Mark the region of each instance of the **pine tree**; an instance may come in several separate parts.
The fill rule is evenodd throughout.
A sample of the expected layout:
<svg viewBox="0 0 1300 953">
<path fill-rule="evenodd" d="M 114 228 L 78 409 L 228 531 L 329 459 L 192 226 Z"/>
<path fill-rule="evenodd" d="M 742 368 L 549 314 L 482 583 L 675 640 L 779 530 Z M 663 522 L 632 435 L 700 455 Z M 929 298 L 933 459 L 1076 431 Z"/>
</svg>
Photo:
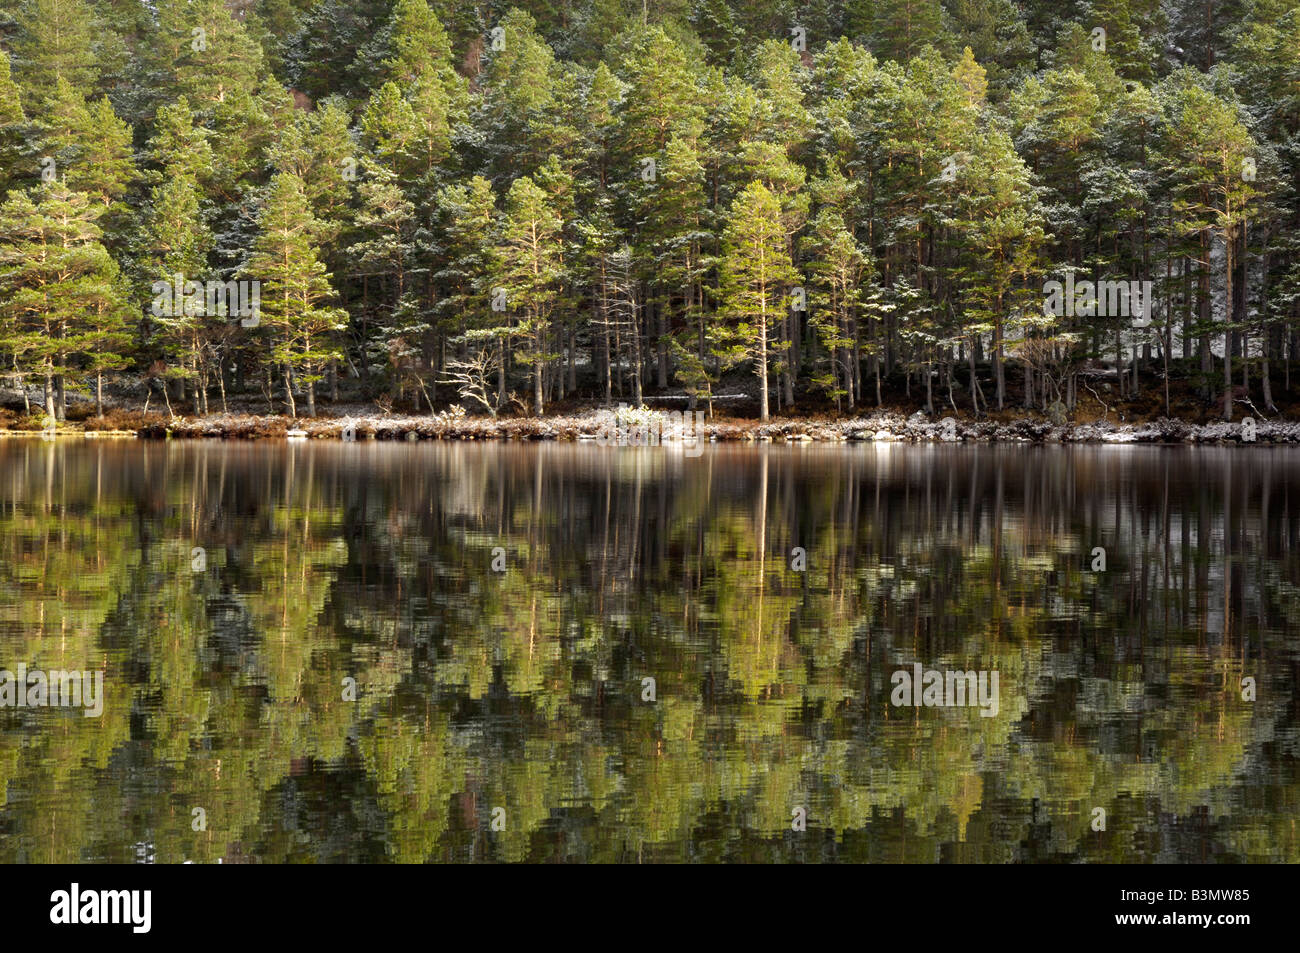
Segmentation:
<svg viewBox="0 0 1300 953">
<path fill-rule="evenodd" d="M 81 159 L 68 173 L 70 188 L 88 192 L 108 210 L 121 201 L 138 175 L 134 160 L 130 128 L 117 117 L 107 97 L 103 97 L 86 107 L 86 125 L 80 136 Z"/>
<path fill-rule="evenodd" d="M 939 45 L 943 40 L 943 11 L 939 0 L 875 0 L 872 6 L 872 37 L 870 45 L 876 55 L 902 61 L 916 57 L 926 45 Z"/>
<path fill-rule="evenodd" d="M 286 67 L 286 46 L 301 27 L 303 9 L 293 0 L 256 0 L 255 7 L 244 15 L 243 24 L 247 33 L 261 48 L 268 67 L 278 76 L 284 76 Z"/>
<path fill-rule="evenodd" d="M 194 114 L 187 98 L 182 96 L 174 103 L 159 110 L 153 136 L 147 144 L 149 158 L 152 164 L 161 168 L 161 177 L 190 177 L 204 190 L 211 189 L 215 177 L 213 152 L 210 144 L 208 131 L 196 123 Z M 155 173 L 154 180 L 161 178 Z"/>
<path fill-rule="evenodd" d="M 20 379 L 35 377 L 44 381 L 46 413 L 65 419 L 67 391 L 98 365 L 86 358 L 101 348 L 112 348 L 113 326 L 104 316 L 119 314 L 121 289 L 112 260 L 100 242 L 100 232 L 96 222 L 103 210 L 86 194 L 69 191 L 61 182 L 44 183 L 31 193 L 13 192 L 0 209 L 0 328 L 3 338 L 0 345 L 11 354 Z"/>
<path fill-rule="evenodd" d="M 1200 233 L 1206 253 L 1213 238 L 1222 243 L 1225 253 L 1225 314 L 1223 322 L 1223 419 L 1232 420 L 1232 372 L 1233 336 L 1236 329 L 1234 286 L 1238 234 L 1253 215 L 1252 203 L 1258 189 L 1243 172 L 1246 160 L 1252 160 L 1257 150 L 1237 105 L 1204 88 L 1188 77 L 1177 77 L 1167 97 L 1163 161 L 1173 183 L 1173 210 L 1184 231 Z M 1201 331 L 1207 337 L 1202 349 L 1203 368 L 1209 365 L 1208 295 L 1204 296 Z"/>
<path fill-rule="evenodd" d="M 84 315 L 85 330 L 80 339 L 85 351 L 85 372 L 95 377 L 96 415 L 102 419 L 104 410 L 104 372 L 124 370 L 128 365 L 132 341 L 129 324 L 133 316 L 129 283 L 116 263 L 110 258 L 99 280 L 90 286 L 88 296 L 89 312 Z"/>
<path fill-rule="evenodd" d="M 53 167 L 70 189 L 87 193 L 102 206 L 105 214 L 100 222 L 106 246 L 115 253 L 123 247 L 131 224 L 131 211 L 122 201 L 137 176 L 130 128 L 118 119 L 107 96 L 91 104 L 64 78 L 57 81 L 51 101 L 53 108 L 41 149 L 44 156 L 53 160 Z"/>
<path fill-rule="evenodd" d="M 398 175 L 366 157 L 365 174 L 359 189 L 359 207 L 354 218 L 354 235 L 357 240 L 350 246 L 351 273 L 366 280 L 366 294 L 361 306 L 362 335 L 369 349 L 364 366 L 390 372 L 399 395 L 412 383 L 423 391 L 422 355 L 419 346 L 429 328 L 428 316 L 422 311 L 415 281 L 416 251 L 414 235 L 417 221 L 415 208 L 400 187 Z"/>
<path fill-rule="evenodd" d="M 0 49 L 0 195 L 29 183 L 37 177 L 38 167 L 35 156 L 36 140 L 34 125 L 29 121 L 23 105 L 21 91 L 11 75 L 10 60 L 4 51 Z"/>
<path fill-rule="evenodd" d="M 958 172 L 954 188 L 959 196 L 956 214 L 947 222 L 957 233 L 966 259 L 957 270 L 968 296 L 967 323 L 971 336 L 991 331 L 997 408 L 1004 409 L 1006 398 L 1004 365 L 1008 339 L 1019 341 L 1019 326 L 1011 318 L 1032 307 L 1030 299 L 1041 301 L 1041 291 L 1021 284 L 1021 300 L 1017 302 L 1015 281 L 1037 271 L 1037 253 L 1046 237 L 1042 217 L 1028 172 L 1005 133 L 992 129 L 985 131 Z M 978 388 L 972 374 L 972 398 Z"/>
<path fill-rule="evenodd" d="M 352 137 L 347 110 L 337 101 L 328 101 L 310 113 L 297 112 L 269 150 L 269 163 L 275 171 L 292 173 L 302 180 L 318 229 L 315 239 L 330 268 L 345 266 L 346 254 L 339 241 L 352 222 L 354 214 L 352 203 L 356 190 L 356 182 L 363 171 L 358 160 L 359 150 Z"/>
<path fill-rule="evenodd" d="M 419 122 L 411 105 L 394 81 L 384 84 L 372 97 L 361 119 L 360 125 L 364 140 L 378 164 L 395 175 L 404 178 L 418 174 L 421 129 Z"/>
<path fill-rule="evenodd" d="M 669 1 L 642 7 L 603 0 L 512 8 L 418 0 L 11 0 L 0 23 L 0 193 L 27 189 L 40 215 L 57 187 L 93 205 L 97 238 L 140 299 L 158 279 L 228 279 L 264 238 L 256 228 L 277 173 L 298 178 L 310 218 L 309 244 L 340 295 L 318 311 L 346 308 L 351 333 L 325 347 L 343 346 L 370 394 L 385 388 L 432 408 L 446 379 L 499 412 L 523 368 L 531 374 L 533 410 L 574 395 L 612 399 L 675 385 L 707 401 L 727 362 L 744 359 L 772 376 L 779 414 L 810 389 L 850 408 L 925 384 L 925 407 L 934 411 L 933 381 L 953 392 L 955 370 L 979 412 L 1017 399 L 1004 367 L 1010 358 L 1025 368 L 1024 406 L 1075 405 L 1077 374 L 1088 358 L 1119 363 L 1118 401 L 1136 395 L 1154 346 L 1174 385 L 1200 361 L 1201 395 L 1261 386 L 1264 409 L 1285 408 L 1300 326 L 1300 199 L 1289 184 L 1300 175 L 1299 15 L 1288 0 L 1227 0 L 1205 13 L 1149 0 L 1083 0 L 1055 6 L 1006 0 Z M 287 334 L 198 313 L 145 318 L 149 364 L 161 357 L 203 410 L 211 383 L 236 381 Z M 764 322 L 717 296 L 740 287 L 734 250 L 741 212 L 756 210 L 757 184 L 777 203 L 790 273 L 806 274 L 807 311 L 788 309 L 789 283 L 768 284 Z M 1154 280 L 1160 327 L 1098 312 L 1045 316 L 1036 285 L 1049 276 Z M 74 348 L 67 331 L 51 386 L 80 386 L 100 352 Z M 43 341 L 9 336 L 28 375 Z M 284 360 L 294 392 L 316 370 Z M 109 328 L 116 313 L 89 295 L 84 306 Z M 790 45 L 791 26 L 807 28 L 807 50 Z M 494 288 L 508 288 L 509 311 L 495 311 Z"/>
<path fill-rule="evenodd" d="M 545 161 L 545 145 L 535 133 L 534 124 L 553 104 L 556 67 L 554 52 L 537 33 L 534 19 L 522 10 L 512 9 L 498 22 L 501 49 L 490 48 L 485 54 L 486 65 L 479 77 L 481 92 L 471 115 L 471 124 L 475 130 L 472 153 L 478 168 L 495 181 L 509 181 L 517 176 L 531 174 Z"/>
<path fill-rule="evenodd" d="M 647 292 L 643 297 L 647 342 L 653 344 L 658 386 L 668 386 L 668 359 L 672 344 L 669 293 L 653 248 L 678 211 L 670 207 L 672 198 L 662 189 L 656 167 L 667 162 L 666 148 L 675 136 L 692 145 L 702 134 L 704 115 L 695 72 L 683 47 L 660 26 L 637 30 L 619 64 L 619 76 L 626 84 L 615 156 L 622 173 L 612 186 L 625 220 L 635 223 L 634 262 L 639 277 L 646 283 Z"/>
<path fill-rule="evenodd" d="M 185 295 L 186 286 L 199 287 L 212 276 L 208 255 L 214 244 L 214 237 L 200 215 L 200 190 L 192 175 L 182 174 L 168 179 L 153 189 L 149 216 L 139 254 L 142 262 L 143 281 L 151 301 L 151 343 L 160 350 L 167 363 L 166 380 L 192 382 L 202 391 L 207 378 L 208 340 L 213 324 L 224 319 L 219 315 L 205 315 L 206 296 Z M 183 291 L 179 301 L 173 291 L 178 285 Z M 164 398 L 171 404 L 164 381 Z"/>
<path fill-rule="evenodd" d="M 756 131 L 741 144 L 747 173 L 765 184 L 780 201 L 787 233 L 787 248 L 793 254 L 794 236 L 806 223 L 811 198 L 805 189 L 806 171 L 798 160 L 812 129 L 812 118 L 804 105 L 804 87 L 808 78 L 798 55 L 787 42 L 767 41 L 756 51 L 750 71 L 754 81 L 753 124 Z M 803 336 L 799 326 L 803 312 L 787 310 L 777 326 L 777 342 L 773 349 L 781 355 L 778 365 L 784 406 L 794 403 L 794 379 L 798 372 L 797 344 Z"/>
<path fill-rule="evenodd" d="M 513 182 L 507 196 L 500 251 L 501 271 L 508 308 L 521 316 L 512 329 L 512 335 L 520 344 L 519 361 L 533 368 L 534 413 L 539 416 L 544 412 L 543 380 L 546 363 L 555 357 L 548 347 L 552 309 L 564 274 L 558 239 L 564 222 L 549 204 L 547 194 L 527 176 Z"/>
<path fill-rule="evenodd" d="M 951 0 L 943 5 L 951 23 L 948 30 L 955 42 L 955 48 L 971 49 L 974 60 L 987 70 L 990 83 L 1000 88 L 1009 87 L 1034 68 L 1036 50 L 1023 14 L 1013 0 Z"/>
<path fill-rule="evenodd" d="M 262 48 L 232 15 L 223 0 L 159 0 L 159 26 L 167 37 L 166 48 L 171 54 L 164 66 L 174 74 L 173 94 L 184 96 L 199 113 L 205 115 L 229 97 L 239 93 L 252 94 L 266 68 Z"/>
<path fill-rule="evenodd" d="M 284 55 L 289 84 L 313 99 L 321 101 L 333 93 L 349 99 L 364 99 L 376 86 L 373 81 L 374 64 L 357 55 L 383 28 L 391 13 L 391 0 L 321 0 L 305 12 L 298 31 L 285 42 Z"/>
<path fill-rule="evenodd" d="M 316 415 L 315 385 L 323 376 L 323 368 L 341 356 L 337 348 L 337 336 L 346 326 L 346 311 L 325 305 L 334 295 L 329 276 L 312 239 L 316 227 L 300 178 L 288 173 L 279 173 L 271 181 L 258 222 L 259 233 L 248 261 L 242 270 L 244 278 L 261 282 L 261 316 L 273 335 L 272 355 L 282 368 L 286 402 L 291 416 L 298 414 L 294 394 L 294 380 L 306 387 L 308 416 Z"/>
<path fill-rule="evenodd" d="M 852 405 L 855 401 L 853 344 L 857 320 L 864 302 L 864 286 L 870 279 L 872 264 L 863 253 L 846 224 L 842 210 L 828 203 L 819 213 L 812 223 L 805 241 L 810 279 L 809 322 L 818 340 L 828 353 L 827 370 L 812 375 L 812 384 L 835 400 L 838 411 L 844 398 Z M 825 186 L 824 191 L 847 192 L 846 183 L 838 176 L 833 185 Z"/>
<path fill-rule="evenodd" d="M 425 0 L 398 0 L 394 5 L 392 17 L 381 39 L 388 47 L 389 55 L 382 65 L 376 86 L 385 81 L 396 81 L 402 88 L 435 87 L 440 90 L 444 113 L 453 124 L 464 120 L 468 105 L 468 86 L 454 68 L 450 40 L 438 17 Z"/>
<path fill-rule="evenodd" d="M 27 0 L 18 12 L 19 37 L 14 47 L 14 66 L 19 84 L 25 94 L 29 114 L 43 118 L 49 115 L 50 102 L 60 79 L 86 94 L 93 89 L 98 76 L 97 60 L 93 48 L 93 39 L 96 28 L 92 7 L 83 0 Z"/>
<path fill-rule="evenodd" d="M 775 327 L 789 303 L 782 292 L 796 283 L 797 275 L 790 258 L 786 231 L 779 201 L 761 182 L 753 182 L 743 191 L 731 208 L 723 238 L 723 251 L 720 266 L 720 311 L 733 323 L 720 338 L 725 362 L 731 365 L 745 359 L 753 361 L 759 379 L 761 420 L 769 420 L 769 353 Z"/>
<path fill-rule="evenodd" d="M 495 411 L 505 399 L 505 375 L 508 326 L 505 313 L 492 308 L 499 275 L 497 211 L 491 184 L 481 176 L 474 176 L 464 185 L 454 185 L 444 188 L 438 199 L 446 245 L 445 252 L 446 265 L 435 277 L 445 292 L 438 303 L 438 316 L 443 329 L 456 346 L 463 345 L 470 350 L 482 350 L 498 374 L 496 403 L 490 408 Z"/>
<path fill-rule="evenodd" d="M 680 361 L 685 360 L 689 365 L 683 380 L 691 392 L 711 393 L 711 385 L 705 360 L 706 344 L 703 279 L 706 268 L 703 248 L 710 237 L 706 229 L 707 206 L 704 188 L 704 169 L 694 142 L 675 136 L 667 143 L 654 185 L 642 204 L 645 216 L 636 250 L 644 263 L 654 292 L 653 304 L 660 321 L 660 343 L 672 346 Z M 666 377 L 667 351 L 661 364 Z M 675 328 L 680 334 L 680 339 L 670 336 Z"/>
</svg>

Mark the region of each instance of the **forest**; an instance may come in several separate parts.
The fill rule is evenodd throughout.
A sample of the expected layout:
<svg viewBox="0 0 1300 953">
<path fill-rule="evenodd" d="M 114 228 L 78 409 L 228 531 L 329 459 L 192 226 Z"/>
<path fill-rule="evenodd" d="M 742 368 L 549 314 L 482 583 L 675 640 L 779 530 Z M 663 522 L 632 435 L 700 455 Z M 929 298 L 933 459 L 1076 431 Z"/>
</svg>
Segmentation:
<svg viewBox="0 0 1300 953">
<path fill-rule="evenodd" d="M 674 398 L 710 413 L 741 395 L 761 419 L 902 405 L 928 413 L 1071 415 L 1086 397 L 1147 402 L 1152 414 L 1281 415 L 1294 405 L 1292 374 L 1300 322 L 1296 176 L 1300 122 L 1300 4 L 1282 0 L 1159 3 L 1154 0 L 570 0 L 503 5 L 449 0 L 3 0 L 0 12 L 0 375 L 9 408 L 64 421 L 72 401 L 95 407 L 130 398 L 196 416 L 254 406 L 293 417 L 318 415 L 345 398 L 418 413 L 454 405 L 478 415 L 540 416 L 567 407 Z"/>
</svg>

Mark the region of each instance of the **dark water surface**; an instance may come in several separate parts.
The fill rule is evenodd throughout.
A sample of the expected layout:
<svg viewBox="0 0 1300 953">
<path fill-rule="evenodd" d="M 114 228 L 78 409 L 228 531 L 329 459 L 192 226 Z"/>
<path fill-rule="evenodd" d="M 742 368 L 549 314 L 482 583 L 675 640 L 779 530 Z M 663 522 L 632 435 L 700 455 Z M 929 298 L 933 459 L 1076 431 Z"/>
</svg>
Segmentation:
<svg viewBox="0 0 1300 953">
<path fill-rule="evenodd" d="M 872 861 L 1299 861 L 1296 691 L 1300 650 L 1300 452 L 1285 449 L 836 446 L 712 447 L 696 458 L 672 449 L 555 445 L 120 442 L 0 441 L 0 668 L 103 671 L 103 715 L 65 707 L 0 707 L 0 861 L 46 862 L 867 860 Z M 894 706 L 892 675 L 913 667 L 999 673 L 999 709 Z M 807 554 L 804 572 L 790 568 L 796 546 Z M 1105 549 L 1105 571 L 1092 571 L 1095 547 Z"/>
</svg>

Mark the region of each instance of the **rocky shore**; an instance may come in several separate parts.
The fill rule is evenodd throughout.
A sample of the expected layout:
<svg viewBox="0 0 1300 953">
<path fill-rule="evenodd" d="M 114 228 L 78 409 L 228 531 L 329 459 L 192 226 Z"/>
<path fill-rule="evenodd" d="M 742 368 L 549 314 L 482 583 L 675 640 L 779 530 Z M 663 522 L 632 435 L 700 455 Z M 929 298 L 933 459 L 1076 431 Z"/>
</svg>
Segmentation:
<svg viewBox="0 0 1300 953">
<path fill-rule="evenodd" d="M 699 423 L 698 435 L 706 441 L 801 442 L 1021 443 L 1186 444 L 1300 444 L 1300 422 L 1253 420 L 1253 428 L 1243 420 L 1202 424 L 1163 418 L 1149 422 L 1118 424 L 1102 421 L 1056 425 L 1044 420 L 1026 418 L 1007 421 L 931 418 L 919 414 L 877 413 L 848 419 L 779 419 L 766 422 L 740 419 L 718 419 Z M 143 439 L 168 438 L 418 440 L 541 440 L 609 442 L 611 415 L 605 411 L 584 414 L 527 418 L 498 418 L 449 415 L 336 417 L 295 420 L 282 416 L 218 415 L 196 418 L 161 419 L 140 425 L 134 432 Z M 648 442 L 645 434 L 632 436 L 632 442 Z"/>
</svg>

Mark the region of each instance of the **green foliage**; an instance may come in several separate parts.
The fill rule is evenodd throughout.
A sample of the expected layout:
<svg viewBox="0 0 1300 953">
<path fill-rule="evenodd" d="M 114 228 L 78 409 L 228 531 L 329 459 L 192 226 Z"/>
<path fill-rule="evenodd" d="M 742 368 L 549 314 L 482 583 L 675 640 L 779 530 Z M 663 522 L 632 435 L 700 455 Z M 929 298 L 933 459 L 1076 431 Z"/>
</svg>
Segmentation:
<svg viewBox="0 0 1300 953">
<path fill-rule="evenodd" d="M 385 861 L 686 862 L 733 860 L 1148 862 L 1208 854 L 1220 862 L 1295 863 L 1300 857 L 1290 806 L 1296 802 L 1291 666 L 1261 666 L 1240 653 L 1250 643 L 1266 658 L 1293 652 L 1288 625 L 1300 607 L 1300 569 L 1293 555 L 1245 540 L 1234 565 L 1260 582 L 1251 617 L 1217 617 L 1213 563 L 1229 509 L 1224 490 L 1253 476 L 1268 491 L 1231 501 L 1231 516 L 1292 532 L 1297 522 L 1276 490 L 1294 479 L 1289 461 L 1223 460 L 1180 477 L 1169 455 L 1139 455 L 1083 502 L 1060 458 L 1038 454 L 957 457 L 928 496 L 908 467 L 878 467 L 865 495 L 853 454 L 808 465 L 774 454 L 716 455 L 710 467 L 630 467 L 626 454 L 473 453 L 431 445 L 417 466 L 377 458 L 361 480 L 343 454 L 263 455 L 185 442 L 127 464 L 93 442 L 5 441 L 0 447 L 0 596 L 8 651 L 35 668 L 104 671 L 103 715 L 32 708 L 0 716 L 0 858 L 10 861 L 134 863 L 143 843 L 156 863 Z M 924 658 L 935 668 L 999 671 L 999 713 L 891 706 L 891 673 Z M 1102 574 L 1085 571 L 1087 547 L 1100 538 L 1122 559 Z M 971 532 L 969 515 L 985 509 L 1002 515 L 997 534 Z M 1170 845 L 1209 809 L 1216 823 L 1189 843 Z M 807 804 L 808 837 L 790 837 L 791 806 Z M 1148 527 L 1163 521 L 1190 529 L 1180 545 Z M 636 405 L 622 415 L 634 427 L 663 421 Z M 806 548 L 807 570 L 790 570 L 789 541 Z M 1260 677 L 1258 700 L 1242 701 L 1240 679 Z M 494 546 L 506 548 L 509 572 L 491 571 Z M 190 571 L 194 545 L 207 548 L 206 571 Z M 1090 829 L 1093 807 L 1107 809 L 1107 832 Z M 645 676 L 657 678 L 655 702 L 641 700 Z M 1205 639 L 1205 625 L 1217 618 L 1223 643 Z M 492 830 L 492 808 L 505 807 L 505 830 Z M 206 829 L 192 828 L 194 806 L 206 808 Z M 1133 578 L 1147 578 L 1147 597 L 1133 598 Z"/>
<path fill-rule="evenodd" d="M 24 92 L 26 105 L 33 116 L 49 116 L 52 110 L 51 101 L 61 80 L 86 93 L 92 92 L 98 77 L 97 60 L 94 48 L 94 33 L 103 26 L 96 23 L 92 6 L 84 0 L 25 0 L 17 13 L 18 37 L 13 47 L 15 77 Z"/>
<path fill-rule="evenodd" d="M 511 335 L 520 345 L 518 358 L 533 369 L 533 411 L 540 416 L 544 410 L 543 369 L 548 358 L 549 329 L 552 313 L 565 273 L 558 240 L 563 223 L 546 192 L 527 176 L 515 180 L 507 194 L 498 255 L 501 265 L 500 273 L 507 306 L 517 317 L 512 324 Z"/>
<path fill-rule="evenodd" d="M 786 231 L 782 220 L 780 203 L 770 190 L 760 182 L 753 182 L 740 194 L 731 210 L 723 238 L 720 293 L 721 311 L 731 323 L 717 336 L 724 363 L 733 364 L 743 360 L 753 360 L 759 379 L 761 415 L 765 421 L 769 416 L 768 397 L 769 356 L 775 336 L 774 325 L 788 305 L 787 294 L 797 277 L 787 250 Z"/>
<path fill-rule="evenodd" d="M 296 415 L 292 378 L 307 387 L 309 415 L 315 416 L 315 384 L 322 379 L 324 368 L 339 357 L 337 336 L 345 327 L 346 312 L 326 304 L 334 295 L 329 276 L 313 241 L 317 230 L 301 180 L 291 173 L 278 173 L 271 182 L 259 218 L 259 236 L 241 273 L 246 279 L 261 282 L 261 315 L 274 337 L 273 357 L 284 369 L 286 401 L 291 414 Z"/>
<path fill-rule="evenodd" d="M 57 376 L 74 386 L 122 346 L 120 319 L 125 305 L 124 287 L 113 261 L 101 243 L 97 222 L 104 210 L 88 194 L 71 191 L 61 183 L 47 183 L 29 192 L 12 192 L 0 211 L 0 327 L 3 331 L 2 347 L 12 356 L 12 367 L 21 379 L 43 379 L 47 388 L 47 413 L 50 381 Z"/>
<path fill-rule="evenodd" d="M 556 400 L 710 396 L 726 375 L 760 405 L 768 399 L 740 374 L 776 375 L 777 413 L 834 402 L 845 413 L 923 385 L 930 412 L 938 379 L 951 406 L 1004 411 L 1017 388 L 1025 406 L 1045 411 L 1052 387 L 1074 408 L 1080 367 L 1092 359 L 1126 365 L 1119 395 L 1137 397 L 1153 369 L 1198 373 L 1207 406 L 1221 397 L 1209 365 L 1222 356 L 1222 390 L 1246 384 L 1272 413 L 1277 383 L 1289 388 L 1300 284 L 1294 228 L 1300 200 L 1288 184 L 1300 171 L 1300 102 L 1292 91 L 1300 19 L 1280 0 L 1223 8 L 1213 27 L 1196 27 L 1189 6 L 1118 0 L 1064 6 L 1003 0 L 880 0 L 874 3 L 661 3 L 638 9 L 602 0 L 559 11 L 540 2 L 499 10 L 427 0 L 262 0 L 234 13 L 223 0 L 26 0 L 15 7 L 0 59 L 0 189 L 29 191 L 56 181 L 102 206 L 100 241 L 140 297 L 177 254 L 208 280 L 227 279 L 258 253 L 263 202 L 280 174 L 300 181 L 313 249 L 346 325 L 303 379 L 346 368 L 354 390 L 433 407 L 449 365 L 492 351 L 499 407 L 524 397 L 535 412 Z M 219 343 L 178 345 L 146 334 L 126 370 L 139 373 L 166 359 L 169 373 L 196 381 L 199 408 L 209 386 L 250 386 L 287 371 L 289 324 L 211 328 Z M 805 280 L 806 311 L 780 306 L 762 336 L 738 290 L 748 282 L 737 223 L 755 211 L 756 183 L 777 203 L 784 262 Z M 1044 283 L 1066 277 L 1152 282 L 1151 315 L 1043 315 Z M 797 285 L 784 276 L 762 293 L 773 303 Z M 509 286 L 510 308 L 494 310 L 492 289 Z"/>
</svg>

